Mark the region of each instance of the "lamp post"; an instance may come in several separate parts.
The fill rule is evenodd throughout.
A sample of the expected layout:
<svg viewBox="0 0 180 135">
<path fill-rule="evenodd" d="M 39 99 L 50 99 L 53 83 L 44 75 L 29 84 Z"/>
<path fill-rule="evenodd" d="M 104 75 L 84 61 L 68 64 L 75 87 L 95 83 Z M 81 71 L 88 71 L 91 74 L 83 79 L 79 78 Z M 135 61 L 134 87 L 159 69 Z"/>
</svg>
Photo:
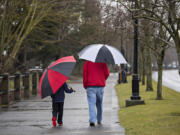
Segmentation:
<svg viewBox="0 0 180 135">
<path fill-rule="evenodd" d="M 134 15 L 134 56 L 133 65 L 133 69 L 132 84 L 132 94 L 131 99 L 134 100 L 139 100 L 142 98 L 139 95 L 139 84 L 138 69 L 138 21 L 137 17 L 138 13 L 139 12 L 135 11 Z M 137 6 L 137 0 L 135 0 L 135 10 L 136 10 Z"/>
<path fill-rule="evenodd" d="M 131 95 L 130 100 L 126 100 L 126 106 L 130 106 L 140 104 L 144 104 L 144 100 L 141 100 L 141 97 L 139 95 L 139 84 L 138 69 L 138 21 L 137 17 L 138 15 L 138 11 L 136 10 L 138 3 L 138 2 L 139 1 L 135 0 L 135 11 L 133 19 L 134 19 L 134 52 L 133 67 L 132 85 L 132 97 Z"/>
</svg>

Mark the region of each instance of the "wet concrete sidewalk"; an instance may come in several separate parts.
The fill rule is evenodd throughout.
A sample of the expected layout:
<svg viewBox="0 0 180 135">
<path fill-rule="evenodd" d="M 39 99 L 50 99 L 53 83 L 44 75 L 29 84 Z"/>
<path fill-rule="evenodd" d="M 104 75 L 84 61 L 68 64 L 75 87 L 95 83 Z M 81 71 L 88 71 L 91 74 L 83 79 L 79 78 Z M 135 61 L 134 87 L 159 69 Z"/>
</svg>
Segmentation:
<svg viewBox="0 0 180 135">
<path fill-rule="evenodd" d="M 118 108 L 117 99 L 114 88 L 117 80 L 117 74 L 111 74 L 107 82 L 107 86 L 105 88 L 104 98 L 103 105 L 103 121 L 101 126 L 97 125 L 94 127 L 89 127 L 89 121 L 88 106 L 86 96 L 86 92 L 83 88 L 82 81 L 78 81 L 70 84 L 76 91 L 76 93 L 66 94 L 66 96 L 64 108 L 65 108 L 64 113 L 63 121 L 64 123 L 63 127 L 59 127 L 53 128 L 51 122 L 52 115 L 51 112 L 51 100 L 49 97 L 42 100 L 38 96 L 33 98 L 29 100 L 25 100 L 12 105 L 7 109 L 0 111 L 0 135 L 41 135 L 39 134 L 48 135 L 89 135 L 125 135 L 125 130 L 121 127 L 119 122 L 117 112 L 118 114 Z"/>
</svg>

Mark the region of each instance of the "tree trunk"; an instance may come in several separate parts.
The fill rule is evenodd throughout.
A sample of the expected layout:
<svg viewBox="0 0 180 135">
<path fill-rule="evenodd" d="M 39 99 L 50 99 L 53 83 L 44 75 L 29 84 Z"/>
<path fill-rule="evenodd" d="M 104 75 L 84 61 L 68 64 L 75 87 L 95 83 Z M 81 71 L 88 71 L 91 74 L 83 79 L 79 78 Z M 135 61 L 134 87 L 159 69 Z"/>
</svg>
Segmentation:
<svg viewBox="0 0 180 135">
<path fill-rule="evenodd" d="M 162 64 L 159 59 L 158 66 L 158 77 L 157 90 L 157 98 L 155 99 L 160 100 L 162 99 Z"/>
<path fill-rule="evenodd" d="M 145 59 L 144 50 L 143 48 L 142 55 L 142 85 L 145 85 Z"/>
<path fill-rule="evenodd" d="M 146 50 L 147 55 L 146 53 L 147 57 L 146 58 L 146 73 L 147 77 L 146 86 L 146 91 L 153 91 L 152 82 L 152 61 L 150 48 L 147 47 Z"/>
<path fill-rule="evenodd" d="M 138 64 L 139 78 L 139 82 L 141 82 L 142 78 L 142 53 L 139 48 L 139 51 L 138 51 L 140 55 L 139 56 L 141 57 L 138 57 Z"/>
<path fill-rule="evenodd" d="M 142 57 L 139 57 L 139 61 L 137 62 L 139 62 L 138 67 L 139 65 L 139 72 L 140 70 L 139 75 L 140 80 L 142 83 L 142 85 L 145 85 L 145 59 L 144 50 L 144 46 L 141 46 L 140 49 L 140 56 Z M 144 45 L 144 44 L 143 43 L 143 45 Z"/>
<path fill-rule="evenodd" d="M 176 50 L 178 58 L 179 68 L 178 66 L 179 73 L 180 75 L 180 39 L 178 40 L 177 38 L 175 42 L 176 46 Z"/>
<path fill-rule="evenodd" d="M 178 59 L 178 60 L 179 66 L 178 64 L 179 76 L 180 74 L 180 48 L 179 46 L 179 51 L 177 51 Z"/>
<path fill-rule="evenodd" d="M 151 36 L 152 30 L 152 24 L 149 20 L 145 20 L 144 23 L 144 36 L 145 40 L 144 38 L 145 44 L 145 53 L 146 61 L 145 59 L 146 63 L 145 61 L 146 67 L 146 73 L 147 77 L 146 84 L 146 91 L 153 91 L 152 82 L 152 62 L 151 53 L 150 46 L 152 46 L 152 40 Z M 143 0 L 145 8 L 149 8 L 151 4 L 150 5 L 151 1 L 149 0 Z M 149 15 L 149 13 L 145 13 L 148 15 Z"/>
<path fill-rule="evenodd" d="M 162 100 L 163 99 L 162 96 L 162 74 L 163 68 L 162 68 L 164 56 L 164 50 L 163 50 L 160 55 L 157 59 L 158 67 L 158 76 L 157 91 L 157 98 L 155 99 L 159 100 Z"/>
<path fill-rule="evenodd" d="M 24 53 L 24 62 L 23 60 L 25 67 L 24 65 L 25 68 L 25 72 L 28 68 L 27 63 L 27 46 L 25 46 Z"/>
</svg>

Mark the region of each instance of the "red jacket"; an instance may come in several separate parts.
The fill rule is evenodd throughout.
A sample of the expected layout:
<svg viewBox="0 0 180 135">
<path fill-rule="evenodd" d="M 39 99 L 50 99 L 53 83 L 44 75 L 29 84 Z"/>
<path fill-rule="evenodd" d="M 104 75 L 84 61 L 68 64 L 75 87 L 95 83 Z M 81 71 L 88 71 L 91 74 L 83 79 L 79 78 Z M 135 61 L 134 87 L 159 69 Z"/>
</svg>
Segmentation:
<svg viewBox="0 0 180 135">
<path fill-rule="evenodd" d="M 106 63 L 95 63 L 88 61 L 86 61 L 83 67 L 83 84 L 84 88 L 87 88 L 89 86 L 99 86 L 104 87 L 106 82 L 105 82 L 109 75 L 109 71 Z"/>
</svg>

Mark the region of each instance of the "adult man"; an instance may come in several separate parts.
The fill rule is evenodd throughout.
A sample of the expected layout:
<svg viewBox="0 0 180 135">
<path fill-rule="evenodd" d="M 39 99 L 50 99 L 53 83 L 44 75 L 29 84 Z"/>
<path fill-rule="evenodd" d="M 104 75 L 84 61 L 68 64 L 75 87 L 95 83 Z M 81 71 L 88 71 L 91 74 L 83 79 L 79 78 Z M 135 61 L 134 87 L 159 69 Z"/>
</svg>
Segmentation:
<svg viewBox="0 0 180 135">
<path fill-rule="evenodd" d="M 86 61 L 83 67 L 83 85 L 86 90 L 87 94 L 88 103 L 89 107 L 89 118 L 90 126 L 95 126 L 96 118 L 98 124 L 101 124 L 102 120 L 102 106 L 103 98 L 104 88 L 106 83 L 106 79 L 107 79 L 109 75 L 109 71 L 106 63 L 95 63 L 88 61 Z M 97 116 L 96 113 L 96 109 L 97 107 Z M 95 107 L 96 105 L 96 108 Z"/>
</svg>

